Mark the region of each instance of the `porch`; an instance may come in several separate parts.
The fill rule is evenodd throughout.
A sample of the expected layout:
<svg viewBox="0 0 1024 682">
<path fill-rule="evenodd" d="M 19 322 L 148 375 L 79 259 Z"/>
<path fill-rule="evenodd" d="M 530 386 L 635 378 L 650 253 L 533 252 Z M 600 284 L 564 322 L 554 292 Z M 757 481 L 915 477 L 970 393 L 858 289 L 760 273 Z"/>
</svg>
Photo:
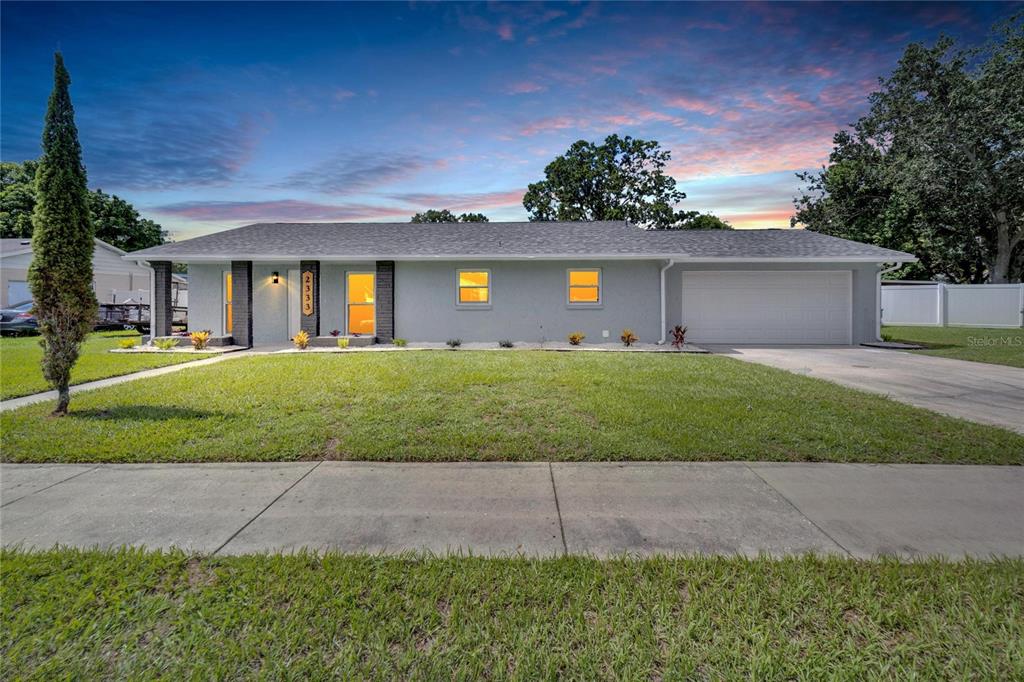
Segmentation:
<svg viewBox="0 0 1024 682">
<path fill-rule="evenodd" d="M 322 347 L 336 346 L 339 338 L 347 338 L 353 347 L 381 342 L 388 343 L 394 338 L 394 263 L 390 261 L 340 263 L 310 260 L 293 262 L 266 262 L 238 261 L 189 264 L 191 294 L 189 316 L 189 331 L 207 329 L 219 343 L 245 347 L 284 347 L 301 329 L 311 337 L 313 346 Z M 172 307 L 170 281 L 172 261 L 152 261 L 155 277 L 152 332 L 154 337 L 170 336 Z"/>
</svg>

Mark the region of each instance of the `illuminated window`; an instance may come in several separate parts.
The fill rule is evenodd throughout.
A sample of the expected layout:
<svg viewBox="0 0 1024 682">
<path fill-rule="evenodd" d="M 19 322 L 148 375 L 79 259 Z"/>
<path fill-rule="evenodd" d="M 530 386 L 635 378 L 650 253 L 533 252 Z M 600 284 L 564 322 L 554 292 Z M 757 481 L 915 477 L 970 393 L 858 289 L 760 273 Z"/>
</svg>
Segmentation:
<svg viewBox="0 0 1024 682">
<path fill-rule="evenodd" d="M 569 304 L 601 304 L 601 271 L 597 269 L 570 269 L 567 275 L 567 299 Z"/>
<path fill-rule="evenodd" d="M 347 294 L 348 334 L 373 335 L 375 332 L 375 310 L 374 299 L 375 275 L 371 273 L 357 273 L 349 272 L 347 276 Z"/>
<path fill-rule="evenodd" d="M 481 305 L 490 303 L 490 272 L 486 270 L 471 271 L 467 270 L 458 270 L 458 303 L 464 305 Z"/>
<path fill-rule="evenodd" d="M 223 296 L 224 306 L 224 322 L 223 326 L 225 335 L 230 335 L 232 332 L 233 305 L 232 307 L 233 294 L 232 275 L 230 271 L 225 271 L 224 274 Z"/>
</svg>

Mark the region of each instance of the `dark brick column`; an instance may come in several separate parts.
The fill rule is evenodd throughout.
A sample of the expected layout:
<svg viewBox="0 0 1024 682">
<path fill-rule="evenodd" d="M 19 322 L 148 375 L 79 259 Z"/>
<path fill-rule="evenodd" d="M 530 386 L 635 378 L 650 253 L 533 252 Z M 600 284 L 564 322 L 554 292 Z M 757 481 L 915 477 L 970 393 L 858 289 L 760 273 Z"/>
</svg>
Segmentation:
<svg viewBox="0 0 1024 682">
<path fill-rule="evenodd" d="M 377 341 L 388 343 L 394 338 L 394 279 L 395 263 L 391 261 L 376 261 L 375 290 L 375 327 Z"/>
<path fill-rule="evenodd" d="M 307 332 L 309 336 L 314 338 L 320 335 L 320 261 L 300 261 L 300 329 Z M 310 315 L 306 314 L 303 303 L 305 273 L 311 272 L 313 277 L 313 309 Z"/>
<path fill-rule="evenodd" d="M 150 331 L 152 337 L 170 336 L 172 332 L 172 320 L 173 316 L 172 299 L 172 263 L 168 261 L 152 261 L 150 264 L 154 271 L 154 289 L 152 297 L 150 313 L 151 327 Z"/>
<path fill-rule="evenodd" d="M 252 347 L 253 331 L 253 296 L 252 261 L 231 261 L 232 283 L 232 334 L 234 345 Z"/>
</svg>

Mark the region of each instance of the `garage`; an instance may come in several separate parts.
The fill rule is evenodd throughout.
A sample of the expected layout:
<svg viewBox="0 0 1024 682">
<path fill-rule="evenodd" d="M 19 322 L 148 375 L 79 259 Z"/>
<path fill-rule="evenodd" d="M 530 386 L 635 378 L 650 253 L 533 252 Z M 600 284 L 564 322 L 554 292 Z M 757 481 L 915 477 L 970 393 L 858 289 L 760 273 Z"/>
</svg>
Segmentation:
<svg viewBox="0 0 1024 682">
<path fill-rule="evenodd" d="M 682 322 L 688 327 L 687 340 L 696 343 L 751 344 L 850 344 L 852 335 L 852 274 L 850 270 L 824 271 L 683 271 L 682 276 Z"/>
</svg>

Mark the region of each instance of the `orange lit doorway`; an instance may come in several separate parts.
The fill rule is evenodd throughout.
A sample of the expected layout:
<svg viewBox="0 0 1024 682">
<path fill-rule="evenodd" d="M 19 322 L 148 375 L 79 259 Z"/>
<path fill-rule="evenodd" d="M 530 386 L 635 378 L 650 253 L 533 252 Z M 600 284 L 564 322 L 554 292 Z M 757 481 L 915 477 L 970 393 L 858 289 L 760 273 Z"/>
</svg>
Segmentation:
<svg viewBox="0 0 1024 682">
<path fill-rule="evenodd" d="M 347 277 L 347 333 L 351 335 L 358 334 L 364 336 L 372 336 L 375 332 L 375 307 L 374 303 L 375 287 L 375 273 L 368 273 L 348 272 Z"/>
</svg>

